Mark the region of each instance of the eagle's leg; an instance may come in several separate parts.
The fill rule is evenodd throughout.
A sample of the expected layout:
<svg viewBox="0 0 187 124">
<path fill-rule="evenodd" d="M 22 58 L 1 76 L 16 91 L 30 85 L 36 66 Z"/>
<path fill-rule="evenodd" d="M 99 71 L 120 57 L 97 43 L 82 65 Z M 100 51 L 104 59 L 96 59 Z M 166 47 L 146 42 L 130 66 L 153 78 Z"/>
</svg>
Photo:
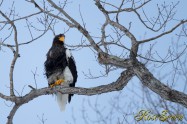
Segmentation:
<svg viewBox="0 0 187 124">
<path fill-rule="evenodd" d="M 55 83 L 54 83 L 50 85 L 51 88 L 55 86 L 57 86 L 64 82 L 64 80 L 62 79 L 57 80 Z"/>
</svg>

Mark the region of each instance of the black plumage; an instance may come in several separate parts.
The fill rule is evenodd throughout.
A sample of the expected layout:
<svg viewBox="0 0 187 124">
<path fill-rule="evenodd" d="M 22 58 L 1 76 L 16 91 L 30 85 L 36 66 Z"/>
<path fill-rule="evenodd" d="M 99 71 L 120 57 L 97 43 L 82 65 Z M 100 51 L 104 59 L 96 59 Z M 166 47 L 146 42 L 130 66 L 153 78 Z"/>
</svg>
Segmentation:
<svg viewBox="0 0 187 124">
<path fill-rule="evenodd" d="M 47 78 L 52 74 L 56 72 L 57 71 L 63 71 L 67 65 L 66 55 L 65 54 L 65 50 L 64 46 L 60 45 L 52 45 L 52 46 L 48 52 L 47 55 L 47 60 L 45 62 L 45 69 Z"/>
</svg>

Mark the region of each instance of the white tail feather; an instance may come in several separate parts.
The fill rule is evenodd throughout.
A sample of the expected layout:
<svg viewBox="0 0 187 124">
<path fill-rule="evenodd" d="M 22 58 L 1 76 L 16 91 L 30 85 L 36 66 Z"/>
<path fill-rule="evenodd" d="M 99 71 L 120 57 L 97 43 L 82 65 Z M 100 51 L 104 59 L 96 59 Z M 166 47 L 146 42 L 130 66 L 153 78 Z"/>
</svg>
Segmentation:
<svg viewBox="0 0 187 124">
<path fill-rule="evenodd" d="M 59 106 L 61 111 L 64 111 L 65 109 L 66 104 L 68 100 L 68 94 L 62 94 L 57 92 L 56 94 L 57 98 L 57 102 Z"/>
</svg>

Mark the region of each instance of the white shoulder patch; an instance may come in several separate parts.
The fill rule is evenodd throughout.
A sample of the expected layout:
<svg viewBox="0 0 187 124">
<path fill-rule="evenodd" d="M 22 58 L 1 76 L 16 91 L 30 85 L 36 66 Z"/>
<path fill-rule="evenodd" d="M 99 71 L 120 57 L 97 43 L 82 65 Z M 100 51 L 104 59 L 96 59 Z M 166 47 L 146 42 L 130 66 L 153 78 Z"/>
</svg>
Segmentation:
<svg viewBox="0 0 187 124">
<path fill-rule="evenodd" d="M 71 51 L 68 49 L 66 49 L 66 58 L 68 62 L 68 58 L 72 57 Z"/>
</svg>

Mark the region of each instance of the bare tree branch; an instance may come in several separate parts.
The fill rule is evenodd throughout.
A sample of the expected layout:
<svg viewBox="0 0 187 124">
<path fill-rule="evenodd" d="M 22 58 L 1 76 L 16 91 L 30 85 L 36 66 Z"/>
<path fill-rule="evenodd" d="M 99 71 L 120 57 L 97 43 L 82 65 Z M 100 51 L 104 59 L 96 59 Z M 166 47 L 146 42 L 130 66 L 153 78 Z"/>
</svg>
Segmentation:
<svg viewBox="0 0 187 124">
<path fill-rule="evenodd" d="M 126 36 L 130 38 L 132 43 L 131 52 L 130 57 L 135 58 L 137 55 L 138 47 L 139 43 L 138 45 L 136 38 L 135 37 L 127 28 L 120 24 L 111 20 L 110 19 L 108 15 L 107 16 L 108 12 L 109 11 L 106 11 L 102 5 L 101 6 L 100 0 L 94 0 L 96 1 L 96 5 L 101 12 L 103 12 L 103 13 L 105 16 L 110 25 L 119 29 L 126 34 Z"/>
<path fill-rule="evenodd" d="M 51 0 L 47 0 L 54 8 L 61 12 L 64 16 L 70 20 L 81 33 L 87 38 L 94 49 L 99 52 L 103 52 L 102 51 L 99 47 L 95 42 L 86 29 L 82 27 L 79 23 L 70 16 L 62 9 L 58 6 L 52 1 Z"/>
<path fill-rule="evenodd" d="M 163 98 L 170 101 L 179 103 L 180 104 L 187 108 L 187 95 L 181 92 L 174 90 L 173 90 L 164 84 L 162 83 L 152 75 L 150 71 L 143 66 L 145 65 L 141 65 L 143 64 L 137 62 L 133 69 L 135 74 L 136 74 L 136 76 L 140 79 L 143 84 L 144 85 L 146 86 L 153 91 L 158 94 Z"/>
<path fill-rule="evenodd" d="M 114 91 L 118 91 L 123 89 L 127 84 L 129 81 L 134 75 L 131 69 L 130 69 L 121 73 L 120 77 L 114 82 L 110 83 L 112 84 L 97 86 L 99 87 L 87 88 L 81 88 L 77 87 L 73 88 L 60 86 L 53 88 L 44 88 L 33 90 L 32 89 L 29 93 L 22 97 L 13 97 L 13 102 L 14 100 L 15 104 L 10 113 L 8 117 L 8 121 L 7 124 L 12 124 L 12 121 L 15 114 L 18 108 L 22 105 L 29 102 L 30 101 L 40 96 L 44 95 L 48 95 L 53 94 L 57 92 L 59 92 L 63 94 L 70 94 L 87 95 L 93 95 L 110 92 Z M 6 100 L 10 100 L 12 101 L 11 97 L 7 97 L 1 94 L 0 93 L 0 97 Z"/>
<path fill-rule="evenodd" d="M 41 12 L 37 12 L 26 16 L 22 17 L 12 20 L 9 21 L 13 22 L 18 21 L 29 18 L 30 17 L 32 17 L 39 14 L 44 13 L 40 11 Z M 0 21 L 0 23 L 11 23 L 8 21 Z"/>
<path fill-rule="evenodd" d="M 137 10 L 141 8 L 151 1 L 152 0 L 148 0 L 146 1 L 137 7 L 133 8 L 128 8 L 120 9 L 122 8 L 119 9 L 118 7 L 114 7 L 120 10 L 114 11 L 116 10 L 112 11 L 108 11 L 109 14 L 115 13 L 126 12 L 131 12 Z M 106 2 L 102 2 L 101 0 L 102 3 L 107 4 Z M 112 6 L 111 3 L 110 5 Z M 109 3 L 108 2 L 108 4 L 109 4 Z"/>
<path fill-rule="evenodd" d="M 7 116 L 8 120 L 6 124 L 13 124 L 13 122 L 12 121 L 14 116 L 16 112 L 19 108 L 21 105 L 16 105 L 16 103 L 10 112 L 8 118 Z"/>
<path fill-rule="evenodd" d="M 159 38 L 163 36 L 171 33 L 182 25 L 186 23 L 187 23 L 187 20 L 183 20 L 175 26 L 169 30 L 154 37 L 143 40 L 137 42 L 140 44 L 147 42 L 152 41 Z"/>
<path fill-rule="evenodd" d="M 14 96 L 14 89 L 13 82 L 14 84 L 13 79 L 13 74 L 14 68 L 16 61 L 19 56 L 19 51 L 18 42 L 17 35 L 18 37 L 17 30 L 17 29 L 13 22 L 1 11 L 0 12 L 0 13 L 8 22 L 13 28 L 14 30 L 14 39 L 16 48 L 15 52 L 14 57 L 11 64 L 10 69 L 9 78 L 10 76 L 10 95 L 13 96 Z"/>
</svg>

